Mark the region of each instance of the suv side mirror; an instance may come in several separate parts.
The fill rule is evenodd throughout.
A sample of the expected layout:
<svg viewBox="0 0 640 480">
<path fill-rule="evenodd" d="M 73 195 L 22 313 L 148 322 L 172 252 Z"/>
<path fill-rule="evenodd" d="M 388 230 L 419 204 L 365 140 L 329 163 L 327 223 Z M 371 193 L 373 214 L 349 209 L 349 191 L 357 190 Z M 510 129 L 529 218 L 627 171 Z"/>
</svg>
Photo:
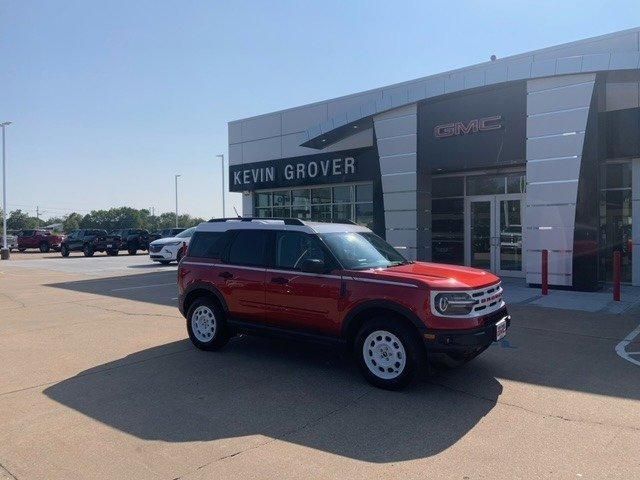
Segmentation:
<svg viewBox="0 0 640 480">
<path fill-rule="evenodd" d="M 313 273 L 325 273 L 325 264 L 323 260 L 310 258 L 309 259 L 305 259 L 300 263 L 300 268 L 302 272 Z"/>
</svg>

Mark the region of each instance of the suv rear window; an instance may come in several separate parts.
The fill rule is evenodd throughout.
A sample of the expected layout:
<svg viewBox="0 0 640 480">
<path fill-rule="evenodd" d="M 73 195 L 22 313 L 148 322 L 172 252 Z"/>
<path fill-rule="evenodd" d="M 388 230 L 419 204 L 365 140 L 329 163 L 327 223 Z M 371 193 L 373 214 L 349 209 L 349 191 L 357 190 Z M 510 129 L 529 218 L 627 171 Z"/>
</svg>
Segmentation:
<svg viewBox="0 0 640 480">
<path fill-rule="evenodd" d="M 226 232 L 196 232 L 192 237 L 189 245 L 188 254 L 193 257 L 208 258 L 215 258 L 220 259 L 224 251 L 224 248 L 230 237 Z"/>
<path fill-rule="evenodd" d="M 247 230 L 239 230 L 235 236 L 229 248 L 228 263 L 237 265 L 266 266 L 266 245 L 267 235 L 265 231 Z"/>
</svg>

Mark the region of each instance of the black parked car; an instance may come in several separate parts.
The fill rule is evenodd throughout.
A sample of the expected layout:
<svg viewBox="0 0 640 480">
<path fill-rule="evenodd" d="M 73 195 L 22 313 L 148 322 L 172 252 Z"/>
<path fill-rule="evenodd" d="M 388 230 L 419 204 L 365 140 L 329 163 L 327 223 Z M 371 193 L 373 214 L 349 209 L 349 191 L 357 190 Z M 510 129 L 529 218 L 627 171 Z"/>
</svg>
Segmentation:
<svg viewBox="0 0 640 480">
<path fill-rule="evenodd" d="M 61 255 L 64 257 L 68 257 L 71 251 L 82 251 L 86 257 L 90 257 L 96 252 L 103 252 L 107 251 L 106 245 L 107 233 L 105 230 L 93 229 L 81 229 L 70 232 L 62 241 L 60 248 Z"/>
<path fill-rule="evenodd" d="M 131 255 L 135 255 L 138 250 L 149 250 L 150 234 L 147 230 L 141 229 L 120 229 L 111 232 L 107 238 L 106 252 L 110 255 L 117 255 L 120 250 L 126 250 Z"/>
<path fill-rule="evenodd" d="M 182 228 L 167 228 L 169 229 L 164 229 L 159 231 L 159 238 L 172 238 L 179 234 L 180 233 L 186 229 Z"/>
</svg>

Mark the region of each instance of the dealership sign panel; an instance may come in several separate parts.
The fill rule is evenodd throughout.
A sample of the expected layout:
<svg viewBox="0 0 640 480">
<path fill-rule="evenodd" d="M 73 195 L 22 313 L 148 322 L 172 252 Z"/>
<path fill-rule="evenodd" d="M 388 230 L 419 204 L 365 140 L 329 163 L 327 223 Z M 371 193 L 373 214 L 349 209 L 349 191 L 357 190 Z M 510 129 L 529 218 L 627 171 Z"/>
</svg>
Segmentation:
<svg viewBox="0 0 640 480">
<path fill-rule="evenodd" d="M 449 171 L 464 171 L 481 168 L 496 167 L 525 162 L 526 116 L 526 86 L 524 81 L 513 85 L 427 101 L 419 103 L 419 152 L 420 168 L 426 169 L 428 173 L 443 173 Z"/>
<path fill-rule="evenodd" d="M 377 169 L 377 156 L 374 148 L 364 148 L 352 150 L 259 162 L 229 166 L 229 191 L 250 191 L 254 190 L 338 183 L 350 183 L 360 181 L 372 181 Z"/>
</svg>

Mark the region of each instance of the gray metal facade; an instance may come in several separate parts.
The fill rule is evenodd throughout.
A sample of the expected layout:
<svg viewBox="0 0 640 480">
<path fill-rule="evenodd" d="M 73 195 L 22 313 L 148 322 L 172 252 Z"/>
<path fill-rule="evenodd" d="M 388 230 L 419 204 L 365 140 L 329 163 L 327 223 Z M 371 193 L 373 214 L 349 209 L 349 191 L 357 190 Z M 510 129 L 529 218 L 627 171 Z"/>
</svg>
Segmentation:
<svg viewBox="0 0 640 480">
<path fill-rule="evenodd" d="M 550 250 L 550 284 L 572 286 L 572 262 L 576 201 L 587 122 L 597 74 L 601 72 L 638 72 L 640 68 L 640 28 L 561 45 L 334 99 L 231 122 L 228 125 L 230 166 L 371 146 L 377 143 L 384 200 L 386 237 L 392 244 L 406 245 L 408 258 L 429 259 L 431 245 L 428 231 L 430 202 L 427 182 L 419 177 L 417 102 L 467 90 L 519 81 L 526 82 L 526 172 L 527 180 L 523 232 L 526 280 L 530 283 L 540 283 L 540 253 L 543 248 Z M 623 79 L 606 85 L 607 109 L 640 107 L 640 81 Z M 251 192 L 246 192 L 243 203 L 245 215 L 252 212 Z M 634 260 L 634 281 L 640 281 L 640 268 Z M 333 139 L 323 148 L 323 142 L 333 135 Z M 640 194 L 634 189 L 634 205 Z M 357 125 L 367 125 L 364 130 L 356 130 Z M 640 223 L 633 221 L 635 233 Z M 634 245 L 640 243 L 634 232 Z M 344 130 L 353 124 L 355 130 Z"/>
</svg>

